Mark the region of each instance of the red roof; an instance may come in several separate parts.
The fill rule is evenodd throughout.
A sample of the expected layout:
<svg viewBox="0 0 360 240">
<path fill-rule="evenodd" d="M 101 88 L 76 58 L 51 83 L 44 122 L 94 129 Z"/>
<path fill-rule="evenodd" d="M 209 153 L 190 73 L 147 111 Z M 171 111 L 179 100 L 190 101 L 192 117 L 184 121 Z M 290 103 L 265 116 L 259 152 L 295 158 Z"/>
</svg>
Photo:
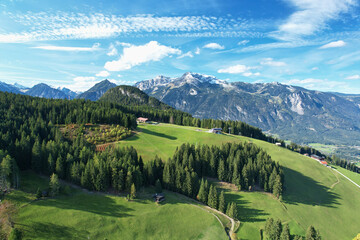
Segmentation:
<svg viewBox="0 0 360 240">
<path fill-rule="evenodd" d="M 325 161 L 321 161 L 321 164 L 327 165 L 329 164 Z"/>
<path fill-rule="evenodd" d="M 136 119 L 139 121 L 147 121 L 149 119 L 147 118 L 140 117 Z"/>
</svg>

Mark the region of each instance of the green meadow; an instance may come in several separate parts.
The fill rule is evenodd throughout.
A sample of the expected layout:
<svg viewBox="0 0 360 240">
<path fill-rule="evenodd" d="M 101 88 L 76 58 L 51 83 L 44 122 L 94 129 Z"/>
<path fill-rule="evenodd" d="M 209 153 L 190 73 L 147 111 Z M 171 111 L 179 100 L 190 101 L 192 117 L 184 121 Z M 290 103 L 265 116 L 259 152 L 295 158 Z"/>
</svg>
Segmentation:
<svg viewBox="0 0 360 240">
<path fill-rule="evenodd" d="M 19 210 L 15 222 L 15 227 L 21 229 L 24 239 L 52 239 L 56 240 L 79 239 L 115 239 L 212 239 L 227 239 L 226 233 L 220 222 L 211 214 L 200 207 L 187 203 L 187 199 L 180 195 L 171 192 L 165 191 L 166 200 L 164 204 L 157 204 L 153 202 L 151 196 L 154 191 L 150 188 L 144 189 L 138 193 L 139 197 L 133 201 L 128 201 L 123 197 L 97 193 L 85 192 L 73 189 L 70 196 L 61 196 L 54 198 L 34 201 L 37 187 L 46 188 L 48 184 L 48 180 L 41 178 L 30 172 L 25 172 L 22 177 L 22 188 L 7 195 L 7 199 L 19 206 Z"/>
<path fill-rule="evenodd" d="M 338 166 L 332 165 L 333 169 L 334 168 L 346 176 L 359 185 L 360 185 L 360 174 L 354 172 L 340 167 Z"/>
<path fill-rule="evenodd" d="M 263 141 L 248 138 L 240 136 L 222 135 L 211 134 L 206 132 L 201 132 L 192 127 L 184 127 L 165 124 L 158 125 L 139 125 L 139 133 L 121 142 L 120 145 L 131 145 L 135 147 L 145 160 L 153 159 L 157 155 L 164 159 L 171 157 L 176 147 L 183 143 L 204 144 L 221 144 L 225 142 L 240 141 L 250 141 L 266 150 L 270 155 L 284 167 L 285 183 L 282 203 L 270 195 L 259 192 L 227 192 L 227 199 L 236 201 L 240 215 L 241 225 L 238 231 L 238 237 L 242 239 L 259 239 L 259 229 L 264 226 L 267 217 L 279 218 L 290 225 L 292 234 L 304 234 L 309 225 L 314 225 L 320 232 L 324 239 L 351 239 L 359 232 L 360 200 L 360 190 L 345 178 L 330 169 L 323 166 L 313 159 Z"/>
</svg>

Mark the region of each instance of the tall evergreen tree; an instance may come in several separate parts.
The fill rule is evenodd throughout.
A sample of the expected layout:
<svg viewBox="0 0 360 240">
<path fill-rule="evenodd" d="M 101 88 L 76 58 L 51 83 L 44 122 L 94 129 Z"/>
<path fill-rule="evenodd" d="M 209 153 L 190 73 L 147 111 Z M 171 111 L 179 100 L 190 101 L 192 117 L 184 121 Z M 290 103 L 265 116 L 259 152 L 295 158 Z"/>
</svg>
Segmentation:
<svg viewBox="0 0 360 240">
<path fill-rule="evenodd" d="M 308 240 L 321 240 L 321 237 L 318 231 L 316 231 L 316 230 L 313 226 L 309 226 L 306 232 L 306 234 L 305 239 Z"/>
<path fill-rule="evenodd" d="M 280 240 L 290 240 L 290 236 L 291 238 L 290 234 L 289 225 L 287 224 L 285 224 L 282 231 L 280 236 Z"/>
<path fill-rule="evenodd" d="M 54 172 L 51 176 L 49 184 L 50 191 L 50 195 L 53 196 L 55 196 L 59 194 L 60 190 L 60 183 L 58 177 Z"/>
<path fill-rule="evenodd" d="M 224 191 L 222 190 L 219 197 L 219 203 L 218 210 L 221 212 L 225 213 L 226 204 L 225 200 Z"/>
<path fill-rule="evenodd" d="M 210 206 L 212 208 L 217 209 L 218 202 L 217 191 L 215 186 L 211 185 L 210 186 L 208 197 L 208 206 Z"/>
</svg>

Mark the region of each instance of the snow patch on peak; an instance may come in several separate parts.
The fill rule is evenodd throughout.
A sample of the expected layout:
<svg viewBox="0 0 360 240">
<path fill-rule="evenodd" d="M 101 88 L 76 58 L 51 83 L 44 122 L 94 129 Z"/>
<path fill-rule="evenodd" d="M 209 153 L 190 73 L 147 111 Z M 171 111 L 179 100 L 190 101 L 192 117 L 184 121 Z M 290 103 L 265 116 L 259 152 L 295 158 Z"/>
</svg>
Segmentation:
<svg viewBox="0 0 360 240">
<path fill-rule="evenodd" d="M 189 92 L 190 95 L 197 95 L 198 93 L 195 89 L 191 88 Z"/>
</svg>

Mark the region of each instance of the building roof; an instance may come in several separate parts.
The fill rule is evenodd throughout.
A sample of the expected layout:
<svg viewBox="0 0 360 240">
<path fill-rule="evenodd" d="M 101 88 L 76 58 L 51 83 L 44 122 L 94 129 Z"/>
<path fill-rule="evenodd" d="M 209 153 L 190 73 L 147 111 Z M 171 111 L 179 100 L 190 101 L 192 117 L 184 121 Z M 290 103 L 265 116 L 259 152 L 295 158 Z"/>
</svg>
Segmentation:
<svg viewBox="0 0 360 240">
<path fill-rule="evenodd" d="M 328 163 L 325 161 L 321 161 L 321 164 L 327 165 Z"/>
<path fill-rule="evenodd" d="M 213 128 L 210 130 L 221 131 L 222 131 L 222 128 Z"/>
<path fill-rule="evenodd" d="M 140 117 L 138 118 L 137 119 L 137 120 L 142 121 L 147 121 L 149 119 L 147 118 Z"/>
</svg>

